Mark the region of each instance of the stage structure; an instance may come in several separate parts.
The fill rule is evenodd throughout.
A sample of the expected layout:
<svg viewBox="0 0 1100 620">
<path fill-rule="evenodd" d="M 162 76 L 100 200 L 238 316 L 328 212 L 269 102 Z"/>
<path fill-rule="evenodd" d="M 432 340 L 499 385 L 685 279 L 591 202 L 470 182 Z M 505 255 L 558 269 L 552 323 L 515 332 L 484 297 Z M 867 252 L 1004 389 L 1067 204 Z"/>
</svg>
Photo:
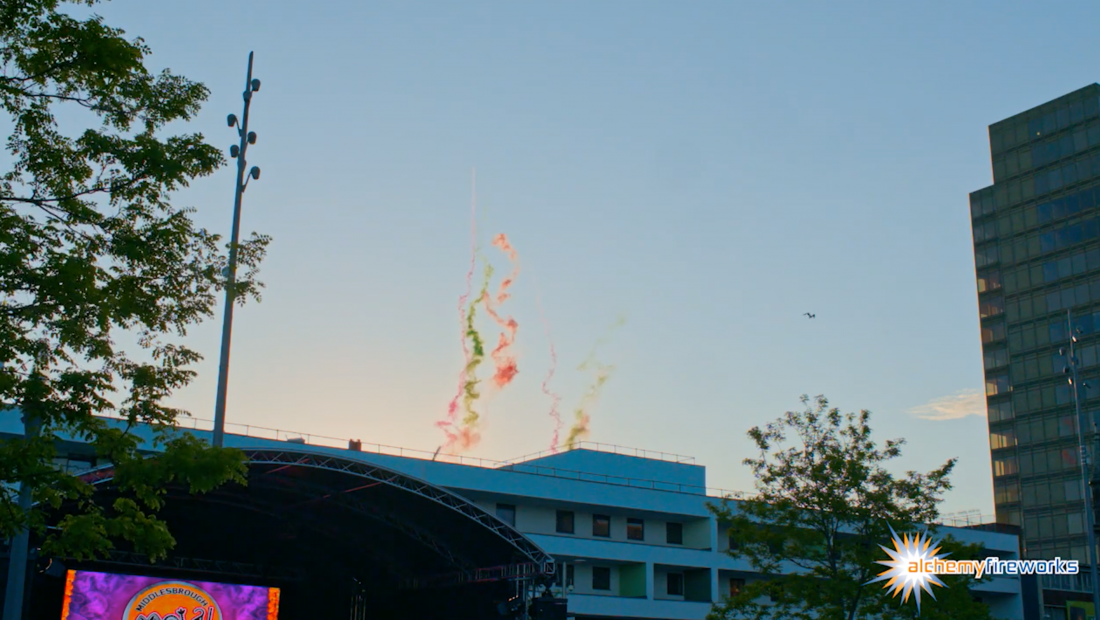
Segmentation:
<svg viewBox="0 0 1100 620">
<path fill-rule="evenodd" d="M 364 462 L 306 450 L 288 449 L 245 449 L 249 469 L 247 486 L 232 484 L 203 495 L 192 495 L 182 488 L 170 488 L 160 515 L 179 542 L 167 560 L 151 565 L 146 558 L 122 549 L 94 562 L 78 562 L 63 558 L 40 558 L 32 578 L 29 609 L 32 619 L 56 620 L 61 617 L 66 578 L 72 570 L 208 582 L 224 582 L 279 589 L 279 618 L 402 619 L 412 617 L 482 618 L 507 616 L 522 617 L 532 592 L 554 578 L 555 560 L 527 537 L 463 497 L 406 474 Z M 95 486 L 97 501 L 108 506 L 118 495 L 111 466 L 85 472 L 81 477 Z"/>
</svg>

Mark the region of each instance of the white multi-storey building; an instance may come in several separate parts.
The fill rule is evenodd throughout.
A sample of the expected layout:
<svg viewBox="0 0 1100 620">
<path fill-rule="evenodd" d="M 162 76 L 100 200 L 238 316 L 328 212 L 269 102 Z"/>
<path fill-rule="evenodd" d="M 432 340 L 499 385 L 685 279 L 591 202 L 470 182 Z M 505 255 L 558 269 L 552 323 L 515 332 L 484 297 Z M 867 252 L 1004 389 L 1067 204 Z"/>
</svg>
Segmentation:
<svg viewBox="0 0 1100 620">
<path fill-rule="evenodd" d="M 750 581 L 761 578 L 746 561 L 729 556 L 727 533 L 708 508 L 708 503 L 720 501 L 727 492 L 707 488 L 705 468 L 687 457 L 589 443 L 567 452 L 541 454 L 505 462 L 447 455 L 243 426 L 226 435 L 226 446 L 245 448 L 293 447 L 363 461 L 403 473 L 461 495 L 517 529 L 562 564 L 569 612 L 577 618 L 617 618 L 679 620 L 703 620 L 713 605 Z M 1020 581 L 1017 577 L 999 576 L 973 587 L 974 594 L 991 606 L 994 616 L 1006 620 L 1024 618 Z M 1016 535 L 968 527 L 943 527 L 940 532 L 970 543 L 981 543 L 990 555 L 1006 559 L 1019 558 L 1019 541 Z M 20 434 L 22 426 L 16 415 L 0 418 L 0 434 Z M 95 464 L 70 453 L 60 465 L 79 470 Z M 196 428 L 193 432 L 202 437 L 209 432 Z"/>
</svg>

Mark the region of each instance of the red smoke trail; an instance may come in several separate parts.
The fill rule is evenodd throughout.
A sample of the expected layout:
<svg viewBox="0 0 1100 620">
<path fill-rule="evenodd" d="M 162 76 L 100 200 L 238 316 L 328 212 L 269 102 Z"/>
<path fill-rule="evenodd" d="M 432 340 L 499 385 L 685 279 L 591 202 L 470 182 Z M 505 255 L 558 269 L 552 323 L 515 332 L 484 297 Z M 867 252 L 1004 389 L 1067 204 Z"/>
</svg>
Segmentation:
<svg viewBox="0 0 1100 620">
<path fill-rule="evenodd" d="M 557 453 L 560 434 L 563 424 L 558 407 L 562 397 L 549 389 L 549 384 L 555 374 L 557 362 L 556 352 L 550 329 L 549 323 L 545 317 L 541 303 L 541 295 L 536 291 L 536 301 L 539 313 L 549 345 L 551 364 L 547 375 L 541 385 L 542 392 L 551 399 L 551 408 L 549 414 L 554 421 L 554 429 L 550 451 Z"/>
<path fill-rule="evenodd" d="M 446 447 L 451 447 L 460 437 L 451 429 L 458 423 L 458 404 L 466 388 L 467 380 L 466 373 L 471 364 L 471 354 L 467 341 L 467 328 L 466 305 L 469 298 L 472 293 L 472 279 L 475 271 L 477 250 L 476 233 L 476 169 L 472 169 L 471 207 L 471 257 L 469 269 L 466 278 L 466 292 L 459 298 L 458 305 L 461 342 L 465 362 L 460 372 L 455 396 L 449 404 L 447 416 L 444 420 L 437 422 L 436 426 L 442 429 L 446 435 Z"/>
<path fill-rule="evenodd" d="M 512 317 L 502 318 L 497 312 L 495 307 L 500 305 L 510 297 L 508 290 L 514 282 L 519 272 L 519 264 L 517 252 L 510 244 L 505 234 L 501 233 L 494 238 L 492 243 L 508 255 L 509 259 L 513 264 L 513 271 L 501 282 L 497 295 L 491 298 L 487 293 L 482 298 L 487 313 L 503 330 L 499 337 L 497 347 L 490 353 L 496 365 L 496 372 L 493 378 L 495 384 L 498 389 L 502 388 L 509 384 L 518 373 L 516 358 L 511 352 L 511 348 L 515 341 L 518 324 Z"/>
</svg>

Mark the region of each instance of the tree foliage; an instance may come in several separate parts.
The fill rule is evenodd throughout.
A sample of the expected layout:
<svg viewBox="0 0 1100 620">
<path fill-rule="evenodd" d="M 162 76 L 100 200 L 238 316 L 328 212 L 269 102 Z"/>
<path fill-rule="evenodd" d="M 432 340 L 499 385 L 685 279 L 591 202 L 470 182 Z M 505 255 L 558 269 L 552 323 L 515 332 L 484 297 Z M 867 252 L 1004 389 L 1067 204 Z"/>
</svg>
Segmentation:
<svg viewBox="0 0 1100 620">
<path fill-rule="evenodd" d="M 0 478 L 9 490 L 16 482 L 31 486 L 38 508 L 22 512 L 13 493 L 0 493 L 0 535 L 7 537 L 27 525 L 46 536 L 46 509 L 67 506 L 60 529 L 50 529 L 44 551 L 87 558 L 122 542 L 157 558 L 175 544 L 164 524 L 155 517 L 167 484 L 181 484 L 202 493 L 230 481 L 244 482 L 245 465 L 239 451 L 213 448 L 176 430 L 176 418 L 187 413 L 165 405 L 163 400 L 194 378 L 189 366 L 202 356 L 179 343 L 189 327 L 212 315 L 219 291 L 224 290 L 227 255 L 219 236 L 193 225 L 190 209 L 171 205 L 171 194 L 224 165 L 224 157 L 199 134 L 167 135 L 166 124 L 192 119 L 209 93 L 204 86 L 166 71 L 154 75 L 144 67 L 150 50 L 140 38 L 130 40 L 98 16 L 82 19 L 64 11 L 59 0 L 0 0 L 0 105 L 11 126 L 0 189 L 0 402 L 19 409 L 40 435 L 0 443 Z M 55 439 L 68 435 L 92 444 L 99 458 L 113 463 L 122 497 L 108 507 L 95 504 L 88 485 L 53 466 Z M 233 290 L 235 303 L 258 298 L 261 285 L 254 276 L 270 239 L 255 234 L 237 247 L 243 272 Z M 131 431 L 140 423 L 150 424 L 162 455 L 152 461 L 142 457 L 142 440 Z M 109 424 L 98 415 L 116 416 L 122 422 Z M 134 340 L 129 354 L 118 341 Z M 97 0 L 69 2 L 93 7 Z"/>
<path fill-rule="evenodd" d="M 948 477 L 955 464 L 955 458 L 929 473 L 907 472 L 902 478 L 891 473 L 885 466 L 900 455 L 904 440 L 889 440 L 880 448 L 871 437 L 870 412 L 842 414 L 821 395 L 812 400 L 803 395 L 804 411 L 789 413 L 764 428 L 754 427 L 748 433 L 760 454 L 744 461 L 755 473 L 757 494 L 751 498 L 709 507 L 722 523 L 728 524 L 732 556 L 748 560 L 754 570 L 771 577 L 747 583 L 740 593 L 714 606 L 709 620 L 755 619 L 828 620 L 897 619 L 918 617 L 913 600 L 903 603 L 879 583 L 867 584 L 887 568 L 875 562 L 889 559 L 879 546 L 889 546 L 891 525 L 899 532 L 918 531 L 938 518 L 937 506 L 943 493 L 951 488 Z M 936 599 L 923 593 L 920 619 L 984 620 L 990 618 L 988 607 L 973 600 L 966 586 L 973 578 L 940 576 L 947 587 L 932 586 Z M 942 545 L 952 560 L 979 558 L 980 548 L 947 538 Z"/>
</svg>

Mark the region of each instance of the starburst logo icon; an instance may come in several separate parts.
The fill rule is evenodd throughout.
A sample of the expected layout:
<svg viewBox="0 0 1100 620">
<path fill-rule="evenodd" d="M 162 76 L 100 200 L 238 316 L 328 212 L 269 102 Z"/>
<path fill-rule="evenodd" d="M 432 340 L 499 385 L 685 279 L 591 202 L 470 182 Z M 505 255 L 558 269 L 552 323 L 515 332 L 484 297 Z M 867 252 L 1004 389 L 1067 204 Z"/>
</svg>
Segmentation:
<svg viewBox="0 0 1100 620">
<path fill-rule="evenodd" d="M 903 604 L 913 594 L 920 613 L 921 591 L 926 591 L 935 601 L 935 595 L 930 585 L 946 586 L 930 569 L 936 564 L 936 560 L 941 560 L 950 554 L 937 555 L 940 549 L 938 540 L 934 543 L 926 534 L 914 534 L 901 537 L 889 525 L 892 536 L 893 549 L 880 545 L 880 548 L 892 559 L 876 562 L 889 568 L 867 584 L 886 581 L 882 588 L 890 588 L 894 596 L 901 595 Z"/>
</svg>

